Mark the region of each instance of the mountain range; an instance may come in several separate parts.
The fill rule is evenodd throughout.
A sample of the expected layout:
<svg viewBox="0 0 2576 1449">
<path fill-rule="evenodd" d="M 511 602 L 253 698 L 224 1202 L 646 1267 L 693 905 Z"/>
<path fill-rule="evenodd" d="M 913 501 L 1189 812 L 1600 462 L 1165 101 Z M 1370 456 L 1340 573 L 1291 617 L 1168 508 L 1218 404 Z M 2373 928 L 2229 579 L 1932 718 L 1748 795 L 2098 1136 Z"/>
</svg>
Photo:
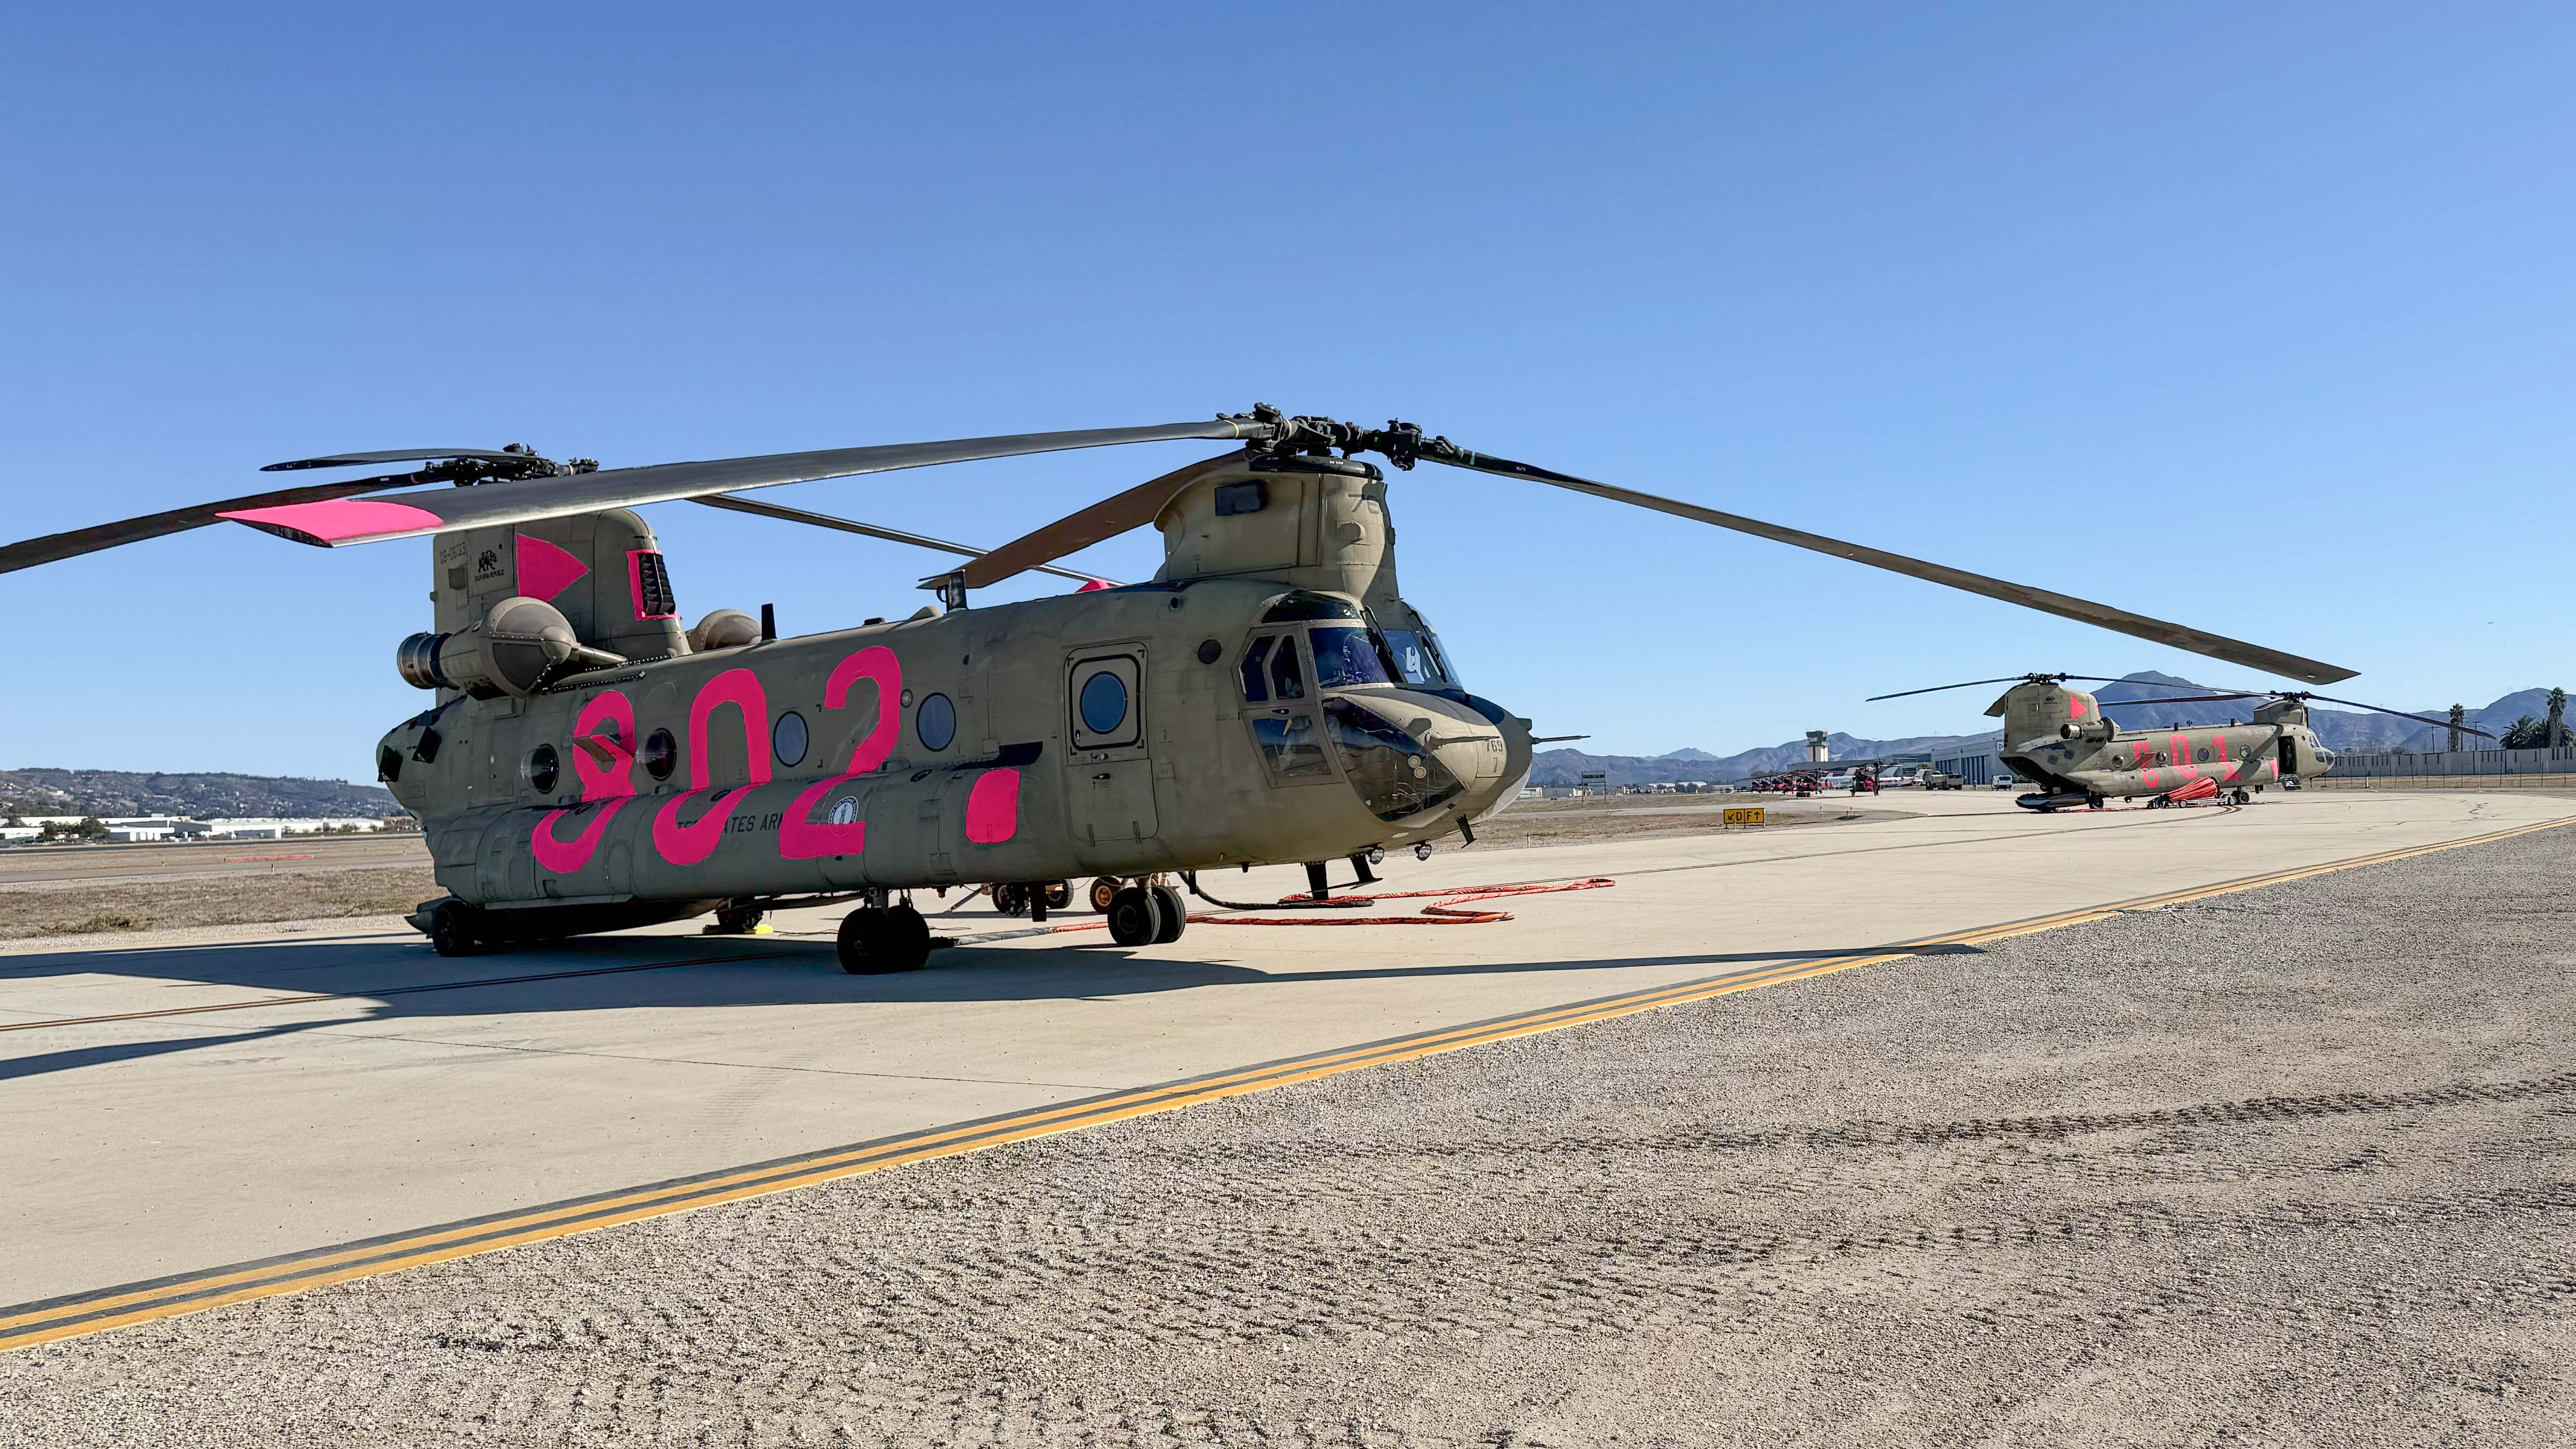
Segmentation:
<svg viewBox="0 0 2576 1449">
<path fill-rule="evenodd" d="M 1543 751 L 1535 759 L 1532 784 L 1572 787 L 1588 772 L 1601 772 L 1610 786 L 1688 781 L 1728 782 L 1805 763 L 1807 746 L 1803 738 L 1722 756 L 1691 747 L 1656 756 L 1597 755 L 1571 749 Z M 2167 694 L 2219 692 L 2216 687 L 2153 671 L 2141 671 L 2094 692 L 2106 715 L 2127 729 L 2173 724 L 2205 726 L 2250 719 L 2261 698 L 2163 705 L 2151 702 Z M 2400 749 L 2422 752 L 2447 748 L 2447 730 L 2387 715 L 2319 706 L 2310 710 L 2310 726 L 2328 748 L 2343 752 Z M 1861 758 L 1998 743 L 1997 731 L 1969 734 L 1872 739 L 1836 732 L 1827 735 L 1831 759 Z M 2499 736 L 2520 716 L 2546 717 L 2548 689 L 2535 688 L 2513 692 L 2468 713 L 2469 723 Z M 2447 718 L 2448 704 L 2408 711 L 2437 719 Z M 1996 683 L 1996 697 L 2009 685 Z"/>
</svg>

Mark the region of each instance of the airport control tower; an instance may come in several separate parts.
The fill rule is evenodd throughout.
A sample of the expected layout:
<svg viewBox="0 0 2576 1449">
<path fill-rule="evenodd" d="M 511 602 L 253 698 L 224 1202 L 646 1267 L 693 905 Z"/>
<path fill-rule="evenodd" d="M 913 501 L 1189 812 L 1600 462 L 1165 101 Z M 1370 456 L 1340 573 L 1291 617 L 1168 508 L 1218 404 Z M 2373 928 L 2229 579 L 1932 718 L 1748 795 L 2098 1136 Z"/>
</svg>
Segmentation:
<svg viewBox="0 0 2576 1449">
<path fill-rule="evenodd" d="M 1828 762 L 1827 732 L 1820 730 L 1810 730 L 1806 734 L 1807 761 L 1812 764 L 1822 764 Z"/>
</svg>

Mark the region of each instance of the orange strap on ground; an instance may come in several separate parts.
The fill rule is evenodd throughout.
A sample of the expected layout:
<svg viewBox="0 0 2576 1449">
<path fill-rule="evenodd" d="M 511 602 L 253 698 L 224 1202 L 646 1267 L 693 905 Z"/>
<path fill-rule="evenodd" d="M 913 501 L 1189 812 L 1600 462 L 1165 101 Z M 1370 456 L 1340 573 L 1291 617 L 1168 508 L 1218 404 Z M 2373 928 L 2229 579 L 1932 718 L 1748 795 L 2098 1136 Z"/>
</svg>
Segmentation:
<svg viewBox="0 0 2576 1449">
<path fill-rule="evenodd" d="M 1480 886 L 1330 897 L 1319 903 L 1304 895 L 1284 897 L 1280 904 L 1305 904 L 1322 908 L 1357 907 L 1389 900 L 1436 897 L 1416 915 L 1257 917 L 1192 915 L 1191 921 L 1215 924 L 1272 925 L 1456 925 L 1493 923 L 1515 919 L 1508 911 L 1464 909 L 1471 902 L 1527 895 L 1606 888 L 1616 885 L 1611 878 L 1596 877 L 1561 883 Z"/>
</svg>

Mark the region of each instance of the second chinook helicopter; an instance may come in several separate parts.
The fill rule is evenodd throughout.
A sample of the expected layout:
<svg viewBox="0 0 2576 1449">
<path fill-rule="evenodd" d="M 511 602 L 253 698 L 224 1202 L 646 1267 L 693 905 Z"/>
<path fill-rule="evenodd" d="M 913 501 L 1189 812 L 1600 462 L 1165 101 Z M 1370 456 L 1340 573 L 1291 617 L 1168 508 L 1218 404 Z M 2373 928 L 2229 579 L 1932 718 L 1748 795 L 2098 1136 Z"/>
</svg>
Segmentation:
<svg viewBox="0 0 2576 1449">
<path fill-rule="evenodd" d="M 2319 778 L 2332 770 L 2335 757 L 2309 726 L 2306 704 L 2313 699 L 2441 726 L 2449 722 L 2307 692 L 2208 692 L 2114 702 L 2112 708 L 2261 699 L 2248 723 L 2121 728 L 2093 693 L 2068 687 L 2070 682 L 2130 683 L 2097 675 L 2031 674 L 1953 684 L 1872 697 L 1869 702 L 1987 684 L 2012 684 L 1985 713 L 2004 719 L 1999 756 L 2018 775 L 2043 787 L 2018 797 L 2016 804 L 2045 813 L 2073 806 L 2101 809 L 2109 799 L 2147 798 L 2157 807 L 2211 797 L 2242 805 L 2272 784 Z"/>
<path fill-rule="evenodd" d="M 1216 867 L 1303 862 L 1320 894 L 1325 862 L 1460 835 L 1516 797 L 1533 760 L 1531 722 L 1469 689 L 1428 622 L 1398 591 L 1385 475 L 1361 453 L 1542 483 L 1806 548 L 2314 683 L 2351 677 L 2343 668 L 2107 606 L 1460 448 L 1404 423 L 1372 428 L 1265 408 L 1208 421 L 901 444 L 606 470 L 510 448 L 347 453 L 274 466 L 291 471 L 428 461 L 412 472 L 274 490 L 0 547 L 0 573 L 229 520 L 320 547 L 427 538 L 434 620 L 397 647 L 397 670 L 433 702 L 377 742 L 376 774 L 421 821 L 444 895 L 412 916 L 443 955 L 713 914 L 735 929 L 776 905 L 847 903 L 839 959 L 853 973 L 916 968 L 933 946 L 912 890 L 1006 884 L 1041 908 L 1054 881 L 1113 878 L 1108 925 L 1121 945 L 1177 939 L 1188 919 L 1168 877 Z M 1079 448 L 1187 440 L 1231 446 L 1126 490 L 928 581 L 941 600 L 907 617 L 788 639 L 742 610 L 716 610 L 685 630 L 670 568 L 637 507 L 770 486 Z M 1164 563 L 1149 582 L 968 609 L 967 593 L 1146 524 L 1163 533 Z M 758 504 L 769 516 L 878 533 L 872 526 Z"/>
</svg>

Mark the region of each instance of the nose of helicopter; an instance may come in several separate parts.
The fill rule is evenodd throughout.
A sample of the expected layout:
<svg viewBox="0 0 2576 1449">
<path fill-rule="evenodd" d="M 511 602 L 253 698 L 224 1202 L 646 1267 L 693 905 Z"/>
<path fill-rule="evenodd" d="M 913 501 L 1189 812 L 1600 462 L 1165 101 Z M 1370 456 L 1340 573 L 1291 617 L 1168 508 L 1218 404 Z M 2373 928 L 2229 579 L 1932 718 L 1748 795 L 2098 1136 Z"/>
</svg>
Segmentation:
<svg viewBox="0 0 2576 1449">
<path fill-rule="evenodd" d="M 1354 785 L 1375 813 L 1391 822 L 1444 806 L 1442 817 L 1481 821 L 1517 795 L 1533 764 L 1529 722 L 1473 695 L 1464 700 L 1400 690 L 1353 693 L 1335 702 L 1336 732 Z"/>
</svg>

